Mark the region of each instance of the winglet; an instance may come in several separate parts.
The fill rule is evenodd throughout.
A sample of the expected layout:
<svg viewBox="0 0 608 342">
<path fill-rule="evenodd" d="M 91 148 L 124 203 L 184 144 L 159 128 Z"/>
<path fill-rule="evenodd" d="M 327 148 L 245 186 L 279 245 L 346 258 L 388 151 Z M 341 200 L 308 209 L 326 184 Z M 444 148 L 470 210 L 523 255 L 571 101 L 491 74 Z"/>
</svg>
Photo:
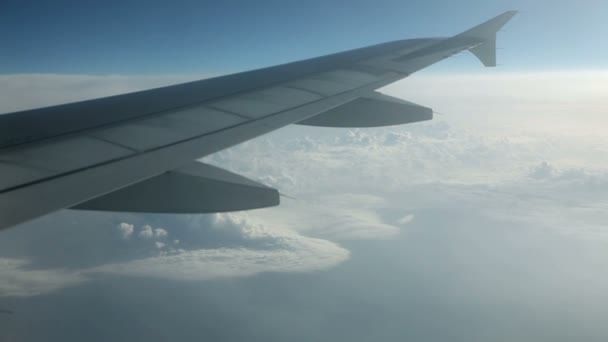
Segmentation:
<svg viewBox="0 0 608 342">
<path fill-rule="evenodd" d="M 484 66 L 489 67 L 494 67 L 497 65 L 496 48 L 496 39 L 494 38 L 478 45 L 468 50 L 474 55 L 481 61 Z"/>
<path fill-rule="evenodd" d="M 496 34 L 518 11 L 508 11 L 498 16 L 468 30 L 458 35 L 460 37 L 480 39 L 482 42 L 468 50 L 472 53 L 487 67 L 496 67 Z"/>
</svg>

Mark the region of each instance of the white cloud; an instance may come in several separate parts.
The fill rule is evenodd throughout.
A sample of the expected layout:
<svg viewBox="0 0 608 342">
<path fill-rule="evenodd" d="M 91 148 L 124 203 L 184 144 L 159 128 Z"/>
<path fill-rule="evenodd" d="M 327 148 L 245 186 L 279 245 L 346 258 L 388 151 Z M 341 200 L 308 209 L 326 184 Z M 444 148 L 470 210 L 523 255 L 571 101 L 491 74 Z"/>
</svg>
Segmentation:
<svg viewBox="0 0 608 342">
<path fill-rule="evenodd" d="M 155 229 L 154 230 L 154 236 L 157 238 L 164 238 L 168 236 L 168 232 L 165 229 L 161 228 L 157 228 Z"/>
<path fill-rule="evenodd" d="M 237 277 L 248 276 L 263 272 L 306 272 L 319 270 L 331 267 L 347 259 L 349 255 L 348 251 L 328 241 L 310 238 L 297 238 L 292 241 L 285 237 L 284 243 L 289 244 L 290 249 L 266 250 L 256 250 L 241 248 L 206 249 L 190 251 L 185 251 L 175 254 L 101 266 L 93 271 L 104 273 L 164 278 L 182 280 L 205 280 L 226 277 Z"/>
<path fill-rule="evenodd" d="M 19 259 L 0 258 L 0 297 L 25 297 L 46 294 L 66 287 L 79 285 L 87 279 L 79 273 L 58 269 L 33 270 L 24 268 L 28 266 L 28 260 Z"/>
<path fill-rule="evenodd" d="M 414 221 L 415 216 L 412 214 L 408 214 L 399 219 L 398 222 L 399 223 L 403 225 L 409 224 L 410 223 Z"/>
<path fill-rule="evenodd" d="M 151 226 L 150 225 L 146 225 L 142 227 L 138 234 L 140 238 L 145 239 L 150 239 L 154 237 L 154 232 Z"/>
<path fill-rule="evenodd" d="M 381 197 L 373 195 L 347 193 L 336 195 L 332 195 L 325 193 L 321 193 L 311 196 L 305 195 L 295 200 L 284 200 L 280 207 L 256 211 L 249 214 L 250 221 L 272 227 L 281 227 L 294 230 L 300 233 L 308 235 L 336 241 L 370 239 L 385 239 L 393 237 L 400 233 L 400 228 L 385 221 L 377 211 L 391 206 Z"/>
<path fill-rule="evenodd" d="M 123 239 L 129 239 L 133 233 L 134 231 L 134 225 L 122 222 L 117 227 Z"/>
<path fill-rule="evenodd" d="M 152 226 L 148 225 L 143 225 L 138 233 L 139 237 L 144 240 L 157 239 L 163 239 L 168 237 L 168 233 L 166 229 L 162 228 L 153 228 Z M 129 226 L 132 230 L 133 229 L 133 225 L 128 225 L 130 224 L 122 223 Z"/>
<path fill-rule="evenodd" d="M 305 236 L 291 230 L 257 224 L 251 221 L 246 213 L 197 216 L 201 221 L 193 220 L 192 224 L 199 222 L 204 225 L 190 228 L 201 230 L 210 229 L 228 233 L 233 247 L 203 248 L 177 248 L 183 244 L 177 239 L 171 245 L 161 241 L 154 241 L 155 250 L 141 250 L 149 255 L 135 260 L 120 262 L 110 262 L 96 266 L 84 267 L 71 270 L 55 269 L 34 270 L 27 268 L 31 265 L 24 259 L 0 259 L 0 297 L 33 296 L 48 293 L 89 281 L 100 275 L 109 274 L 118 274 L 126 276 L 152 277 L 179 280 L 201 281 L 225 277 L 243 277 L 265 272 L 308 272 L 325 269 L 336 265 L 348 259 L 350 252 L 331 241 Z M 144 225 L 139 232 L 140 237 L 149 240 L 157 237 L 162 238 L 169 234 L 168 229 L 154 229 L 149 225 Z M 117 227 L 128 231 L 133 225 L 125 222 Z"/>
<path fill-rule="evenodd" d="M 246 214 L 216 214 L 213 219 L 218 229 L 237 228 L 244 239 L 262 242 L 257 244 L 259 248 L 245 247 L 201 249 L 193 250 L 175 250 L 171 253 L 158 256 L 131 261 L 100 266 L 89 271 L 95 273 L 105 273 L 164 278 L 183 280 L 204 280 L 222 277 L 237 277 L 248 276 L 263 272 L 306 272 L 329 268 L 348 259 L 350 253 L 345 249 L 330 241 L 307 237 L 285 229 L 274 229 L 254 224 L 250 222 Z"/>
</svg>

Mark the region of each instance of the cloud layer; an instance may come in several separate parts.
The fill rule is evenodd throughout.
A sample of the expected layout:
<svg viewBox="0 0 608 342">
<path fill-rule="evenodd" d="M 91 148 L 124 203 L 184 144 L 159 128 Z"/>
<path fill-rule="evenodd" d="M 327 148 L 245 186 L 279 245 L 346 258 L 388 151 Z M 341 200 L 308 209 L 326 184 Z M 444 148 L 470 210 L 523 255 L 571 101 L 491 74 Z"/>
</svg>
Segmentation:
<svg viewBox="0 0 608 342">
<path fill-rule="evenodd" d="M 0 297 L 25 297 L 46 294 L 67 287 L 79 285 L 85 282 L 86 278 L 79 273 L 58 269 L 32 270 L 23 269 L 27 265 L 27 261 L 18 259 L 0 258 L 0 273 L 2 276 L 0 280 Z"/>
<path fill-rule="evenodd" d="M 172 216 L 77 213 L 57 213 L 4 234 L 2 273 L 11 275 L 0 279 L 0 296 L 24 296 L 42 294 L 81 283 L 102 275 L 136 276 L 189 281 L 248 276 L 265 272 L 307 272 L 329 268 L 349 259 L 350 251 L 339 245 L 355 240 L 393 239 L 417 224 L 419 214 L 436 207 L 479 208 L 480 215 L 507 222 L 518 222 L 565 232 L 601 234 L 606 215 L 607 171 L 608 151 L 604 131 L 590 128 L 606 121 L 603 112 L 608 103 L 601 95 L 601 82 L 608 78 L 606 73 L 569 72 L 516 74 L 419 76 L 382 90 L 387 92 L 449 113 L 429 123 L 376 129 L 358 130 L 291 127 L 213 155 L 204 160 L 273 185 L 294 199 L 284 198 L 282 207 L 234 214 Z M 183 81 L 191 78 L 180 76 L 152 77 L 107 76 L 10 75 L 0 77 L 0 84 L 9 85 L 0 112 L 118 93 Z M 583 84 L 584 91 L 573 89 L 571 84 Z"/>
<path fill-rule="evenodd" d="M 74 286 L 102 275 L 115 275 L 158 278 L 186 281 L 205 280 L 220 278 L 249 276 L 264 272 L 307 272 L 325 269 L 345 261 L 349 256 L 349 251 L 334 243 L 321 239 L 307 237 L 286 229 L 270 229 L 250 223 L 244 214 L 216 214 L 218 215 L 196 217 L 189 228 L 196 232 L 188 238 L 191 248 L 184 249 L 179 240 L 170 240 L 171 235 L 168 230 L 145 225 L 138 229 L 132 224 L 123 222 L 117 226 L 118 236 L 135 249 L 139 249 L 139 257 L 123 261 L 104 263 L 98 266 L 80 267 L 68 270 L 48 268 L 36 270 L 36 265 L 24 259 L 6 258 L 0 259 L 0 271 L 4 275 L 0 280 L 0 297 L 27 296 L 44 294 L 67 287 Z M 213 234 L 204 234 L 205 229 L 219 230 L 223 234 L 235 235 L 230 241 L 235 247 L 199 248 L 193 246 L 197 239 L 213 238 Z M 99 241 L 85 241 L 84 244 L 99 244 Z M 137 237 L 140 241 L 131 240 L 132 235 Z M 107 251 L 116 247 L 108 244 Z M 132 232 L 125 238 L 125 231 Z M 196 223 L 207 225 L 197 227 Z"/>
</svg>

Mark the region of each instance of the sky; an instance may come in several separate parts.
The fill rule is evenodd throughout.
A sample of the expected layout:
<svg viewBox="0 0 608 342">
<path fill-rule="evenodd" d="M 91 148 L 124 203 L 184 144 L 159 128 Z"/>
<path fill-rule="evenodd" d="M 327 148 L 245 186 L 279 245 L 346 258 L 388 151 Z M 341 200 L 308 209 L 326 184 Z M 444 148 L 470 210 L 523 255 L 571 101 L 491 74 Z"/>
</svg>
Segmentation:
<svg viewBox="0 0 608 342">
<path fill-rule="evenodd" d="M 60 211 L 0 233 L 0 341 L 140 341 L 231 341 L 392 340 L 437 341 L 605 341 L 608 337 L 605 321 L 608 305 L 608 229 L 608 139 L 605 135 L 608 81 L 607 50 L 601 43 L 608 29 L 602 18 L 608 2 L 590 1 L 448 1 L 250 2 L 128 2 L 112 3 L 60 2 L 29 4 L 5 1 L 0 6 L 0 40 L 8 53 L 0 53 L 0 113 L 139 90 L 284 62 L 400 38 L 453 35 L 509 9 L 522 11 L 499 33 L 499 68 L 486 69 L 473 57 L 464 53 L 380 90 L 387 94 L 433 108 L 438 113 L 432 122 L 372 129 L 331 129 L 291 126 L 204 158 L 208 162 L 260 181 L 287 194 L 280 207 L 236 213 L 203 215 L 156 215 Z"/>
<path fill-rule="evenodd" d="M 3 52 L 0 56 L 0 73 L 152 74 L 227 73 L 296 60 L 397 39 L 453 35 L 504 11 L 516 9 L 522 12 L 504 31 L 500 43 L 503 67 L 515 70 L 561 67 L 578 68 L 583 64 L 588 68 L 606 67 L 608 50 L 602 42 L 608 33 L 603 15 L 608 9 L 608 3 L 602 0 L 542 0 L 532 1 L 518 0 L 416 1 L 386 0 L 370 2 L 365 0 L 333 1 L 183 1 L 169 3 L 164 1 L 47 1 L 25 4 L 21 1 L 6 0 L 0 4 L 0 20 L 4 28 L 0 32 Z"/>
</svg>

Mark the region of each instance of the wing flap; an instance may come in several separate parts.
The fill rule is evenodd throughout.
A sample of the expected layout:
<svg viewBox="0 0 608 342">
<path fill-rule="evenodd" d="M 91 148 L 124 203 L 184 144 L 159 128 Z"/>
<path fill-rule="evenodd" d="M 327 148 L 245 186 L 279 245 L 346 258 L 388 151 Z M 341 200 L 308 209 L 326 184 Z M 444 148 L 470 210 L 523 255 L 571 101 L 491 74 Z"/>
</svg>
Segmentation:
<svg viewBox="0 0 608 342">
<path fill-rule="evenodd" d="M 369 94 L 355 99 L 340 106 L 331 109 L 313 117 L 303 120 L 297 124 L 303 125 L 327 127 L 374 127 L 403 124 L 427 120 L 431 120 L 433 116 L 432 109 L 386 95 L 377 92 L 373 92 Z"/>
<path fill-rule="evenodd" d="M 75 206 L 71 209 L 106 211 L 160 213 L 209 213 L 245 210 L 275 206 L 280 203 L 280 196 L 277 190 L 217 167 L 197 162 L 193 162 L 185 167 L 165 173 Z"/>
</svg>

